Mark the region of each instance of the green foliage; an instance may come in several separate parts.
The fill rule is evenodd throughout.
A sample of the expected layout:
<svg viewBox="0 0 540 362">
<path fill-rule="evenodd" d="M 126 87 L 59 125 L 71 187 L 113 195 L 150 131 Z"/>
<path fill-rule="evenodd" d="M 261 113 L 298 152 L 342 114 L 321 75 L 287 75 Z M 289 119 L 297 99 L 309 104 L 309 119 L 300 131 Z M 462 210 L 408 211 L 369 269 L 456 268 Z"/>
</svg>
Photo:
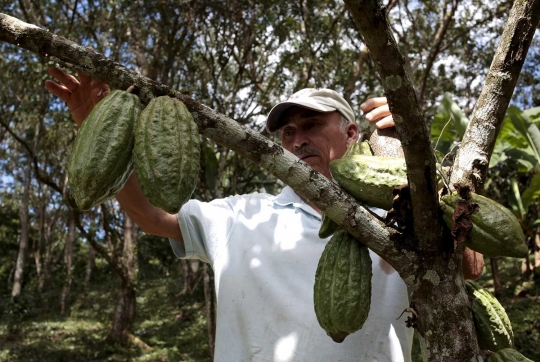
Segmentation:
<svg viewBox="0 0 540 362">
<path fill-rule="evenodd" d="M 49 290 L 40 297 L 29 293 L 23 296 L 25 312 L 20 315 L 15 330 L 4 314 L 0 322 L 0 361 L 37 361 L 41 362 L 72 361 L 167 361 L 171 360 L 188 361 L 208 361 L 207 328 L 201 286 L 192 294 L 187 294 L 179 297 L 181 277 L 172 270 L 170 277 L 164 278 L 162 273 L 156 278 L 142 279 L 137 300 L 137 313 L 132 333 L 154 349 L 145 353 L 135 346 L 130 344 L 123 345 L 107 343 L 104 339 L 110 328 L 110 317 L 114 311 L 116 297 L 119 285 L 107 278 L 100 282 L 102 276 L 96 275 L 96 282 L 85 287 L 81 282 L 76 285 L 72 297 L 73 304 L 69 316 L 59 316 L 57 304 L 61 285 Z M 99 274 L 106 272 L 108 266 L 104 266 L 95 271 Z M 10 298 L 2 298 L 3 302 Z"/>
<path fill-rule="evenodd" d="M 468 120 L 463 113 L 457 103 L 452 100 L 452 95 L 446 91 L 431 124 L 431 136 L 437 145 L 437 150 L 444 154 L 449 153 L 454 141 L 460 141 L 468 125 Z"/>
</svg>

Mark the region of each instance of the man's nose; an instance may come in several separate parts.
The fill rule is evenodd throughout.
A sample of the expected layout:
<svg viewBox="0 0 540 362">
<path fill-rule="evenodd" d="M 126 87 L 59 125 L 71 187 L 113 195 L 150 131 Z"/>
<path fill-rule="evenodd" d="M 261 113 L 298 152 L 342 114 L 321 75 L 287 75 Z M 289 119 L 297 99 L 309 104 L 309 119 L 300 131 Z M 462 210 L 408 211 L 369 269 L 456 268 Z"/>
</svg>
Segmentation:
<svg viewBox="0 0 540 362">
<path fill-rule="evenodd" d="M 295 133 L 294 142 L 293 146 L 296 147 L 300 147 L 309 144 L 309 140 L 306 133 L 300 130 L 297 130 Z"/>
</svg>

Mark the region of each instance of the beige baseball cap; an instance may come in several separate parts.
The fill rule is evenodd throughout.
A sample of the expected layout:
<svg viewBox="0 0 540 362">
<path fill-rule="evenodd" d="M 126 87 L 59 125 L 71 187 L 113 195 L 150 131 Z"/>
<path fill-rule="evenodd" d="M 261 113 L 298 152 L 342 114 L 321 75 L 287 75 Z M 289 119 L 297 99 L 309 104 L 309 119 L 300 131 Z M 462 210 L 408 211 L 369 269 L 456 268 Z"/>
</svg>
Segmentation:
<svg viewBox="0 0 540 362">
<path fill-rule="evenodd" d="M 282 125 L 280 122 L 283 113 L 291 107 L 298 106 L 322 112 L 330 112 L 337 111 L 351 123 L 355 120 L 354 112 L 349 104 L 340 94 L 333 90 L 327 89 L 305 88 L 291 95 L 288 100 L 275 105 L 271 110 L 266 121 L 266 128 L 268 132 L 273 133 L 277 131 Z"/>
</svg>

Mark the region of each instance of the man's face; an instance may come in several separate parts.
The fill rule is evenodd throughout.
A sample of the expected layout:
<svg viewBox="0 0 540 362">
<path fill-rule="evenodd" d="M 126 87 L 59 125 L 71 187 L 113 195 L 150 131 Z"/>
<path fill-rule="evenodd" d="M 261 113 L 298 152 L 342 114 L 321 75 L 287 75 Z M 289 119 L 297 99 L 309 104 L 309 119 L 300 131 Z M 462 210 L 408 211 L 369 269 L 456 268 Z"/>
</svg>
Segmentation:
<svg viewBox="0 0 540 362">
<path fill-rule="evenodd" d="M 342 157 L 346 150 L 347 146 L 355 142 L 358 136 L 358 130 L 356 124 L 348 124 L 344 131 L 340 126 L 341 120 L 341 116 L 337 111 L 325 113 L 315 111 L 300 107 L 293 107 L 284 114 L 283 118 L 284 122 L 284 126 L 280 128 L 280 133 L 283 147 L 296 155 L 307 163 L 315 170 L 330 178 L 329 165 L 331 161 Z"/>
</svg>

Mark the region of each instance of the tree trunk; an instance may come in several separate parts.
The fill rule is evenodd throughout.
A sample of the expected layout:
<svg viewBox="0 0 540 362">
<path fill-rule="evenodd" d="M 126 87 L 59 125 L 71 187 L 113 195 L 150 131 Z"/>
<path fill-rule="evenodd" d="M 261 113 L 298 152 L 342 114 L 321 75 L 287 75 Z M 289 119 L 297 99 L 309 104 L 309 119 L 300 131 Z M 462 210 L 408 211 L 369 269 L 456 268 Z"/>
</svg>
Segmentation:
<svg viewBox="0 0 540 362">
<path fill-rule="evenodd" d="M 184 259 L 178 259 L 178 268 L 183 278 L 183 287 L 180 293 L 180 295 L 182 295 L 187 294 L 190 290 L 190 283 L 192 278 L 192 274 L 188 264 L 188 261 Z"/>
<path fill-rule="evenodd" d="M 45 284 L 52 272 L 54 264 L 54 253 L 57 247 L 61 241 L 60 237 L 54 244 L 47 243 L 47 246 L 45 254 L 45 258 L 43 266 L 43 271 L 38 281 L 38 292 L 41 293 Z"/>
<path fill-rule="evenodd" d="M 40 291 L 39 282 L 42 278 L 42 267 L 41 254 L 41 250 L 43 243 L 45 228 L 45 220 L 46 204 L 45 201 L 41 207 L 39 219 L 39 231 L 37 240 L 34 240 L 33 245 L 33 251 L 34 259 L 36 267 L 36 274 L 38 282 L 38 291 Z"/>
<path fill-rule="evenodd" d="M 29 240 L 29 201 L 31 178 L 31 161 L 28 159 L 28 164 L 25 166 L 23 196 L 21 202 L 19 214 L 20 214 L 21 226 L 21 231 L 18 254 L 15 269 L 13 286 L 11 295 L 14 297 L 18 296 L 21 292 L 23 280 L 24 268 L 26 257 L 26 251 Z"/>
<path fill-rule="evenodd" d="M 86 266 L 85 281 L 86 284 L 90 283 L 91 278 L 93 271 L 95 267 L 95 251 L 93 247 L 89 245 L 88 248 L 88 257 Z"/>
<path fill-rule="evenodd" d="M 124 342 L 129 337 L 128 329 L 130 328 L 134 318 L 136 306 L 136 292 L 138 272 L 136 238 L 136 226 L 131 218 L 124 212 L 124 225 L 123 262 L 123 269 L 126 274 L 126 278 L 122 278 L 122 289 L 119 293 L 111 331 L 108 338 L 115 342 Z"/>
<path fill-rule="evenodd" d="M 405 322 L 409 326 L 416 328 L 419 333 L 421 347 L 424 361 L 470 361 L 472 356 L 482 356 L 478 346 L 469 301 L 465 289 L 461 265 L 462 254 L 458 251 L 445 258 L 434 256 L 425 259 L 415 275 L 404 278 L 408 285 L 410 292 L 410 307 L 405 310 L 409 315 Z M 466 339 L 461 339 L 457 336 L 469 335 L 471 337 Z"/>
<path fill-rule="evenodd" d="M 203 279 L 204 286 L 204 290 L 206 311 L 208 331 L 209 352 L 211 360 L 214 360 L 215 340 L 216 325 L 215 304 L 215 296 L 214 289 L 212 284 L 211 271 L 209 268 L 207 263 L 203 264 L 204 281 Z"/>
<path fill-rule="evenodd" d="M 114 315 L 112 328 L 108 338 L 114 342 L 122 343 L 126 341 L 128 334 L 128 330 L 132 323 L 135 314 L 136 302 L 136 293 L 134 289 L 128 286 L 123 286 L 121 291 L 119 292 L 116 306 L 116 310 Z"/>
<path fill-rule="evenodd" d="M 500 279 L 499 271 L 498 266 L 498 259 L 496 258 L 490 258 L 490 261 L 492 272 L 494 287 L 494 293 L 497 298 L 500 298 L 502 295 L 504 290 L 501 282 Z"/>
<path fill-rule="evenodd" d="M 68 233 L 66 241 L 66 245 L 64 251 L 64 258 L 66 269 L 66 276 L 63 287 L 61 292 L 60 303 L 60 313 L 63 315 L 69 307 L 69 294 L 72 281 L 72 264 L 73 246 L 76 236 L 76 232 L 75 217 L 73 213 L 69 211 L 68 218 Z"/>
</svg>

